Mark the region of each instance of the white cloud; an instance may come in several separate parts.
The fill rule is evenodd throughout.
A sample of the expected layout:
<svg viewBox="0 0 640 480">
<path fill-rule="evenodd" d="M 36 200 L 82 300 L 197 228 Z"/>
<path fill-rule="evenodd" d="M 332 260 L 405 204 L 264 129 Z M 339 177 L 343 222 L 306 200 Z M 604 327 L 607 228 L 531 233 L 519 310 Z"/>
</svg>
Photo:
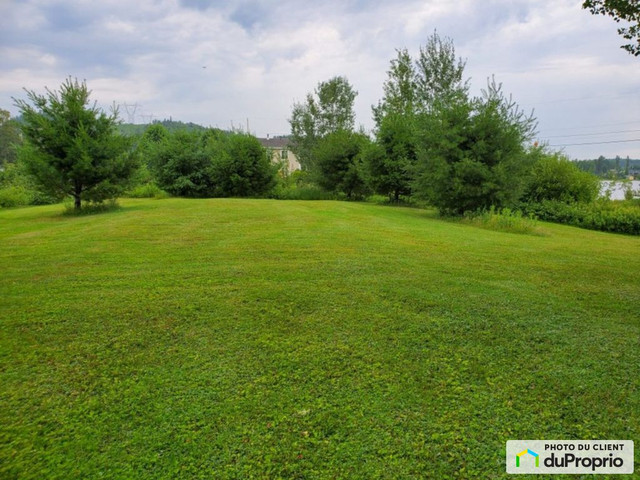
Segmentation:
<svg viewBox="0 0 640 480">
<path fill-rule="evenodd" d="M 115 35 L 126 34 L 136 34 L 136 26 L 131 22 L 121 20 L 117 18 L 111 17 L 105 23 L 105 29 Z"/>
<path fill-rule="evenodd" d="M 276 3 L 259 0 L 234 0 L 224 3 L 193 0 L 141 0 L 133 3 L 122 0 L 29 0 L 4 2 L 0 7 L 0 28 L 3 42 L 0 51 L 0 107 L 14 111 L 10 97 L 21 95 L 22 86 L 42 92 L 45 86 L 54 88 L 70 75 L 86 80 L 100 104 L 139 103 L 144 113 L 222 127 L 249 123 L 258 135 L 287 133 L 291 104 L 313 90 L 317 83 L 336 75 L 346 75 L 359 94 L 356 100 L 357 121 L 371 127 L 371 105 L 378 101 L 389 63 L 397 48 L 407 47 L 414 55 L 434 30 L 454 40 L 458 54 L 468 59 L 467 72 L 472 78 L 473 90 L 477 92 L 492 73 L 519 103 L 538 112 L 541 130 L 551 137 L 568 125 L 615 123 L 619 119 L 640 122 L 638 60 L 620 50 L 615 24 L 609 19 L 590 16 L 575 0 L 488 0 L 484 2 L 437 0 L 400 2 L 284 0 Z M 608 151 L 640 156 L 638 144 L 611 145 Z M 594 147 L 570 150 L 576 156 L 596 154 Z"/>
<path fill-rule="evenodd" d="M 461 0 L 452 2 L 448 0 L 432 0 L 425 2 L 419 2 L 407 5 L 403 9 L 402 17 L 404 18 L 406 33 L 410 36 L 415 36 L 426 31 L 433 30 L 439 19 L 446 17 L 466 16 L 464 15 L 469 12 L 472 4 L 471 0 Z"/>
</svg>

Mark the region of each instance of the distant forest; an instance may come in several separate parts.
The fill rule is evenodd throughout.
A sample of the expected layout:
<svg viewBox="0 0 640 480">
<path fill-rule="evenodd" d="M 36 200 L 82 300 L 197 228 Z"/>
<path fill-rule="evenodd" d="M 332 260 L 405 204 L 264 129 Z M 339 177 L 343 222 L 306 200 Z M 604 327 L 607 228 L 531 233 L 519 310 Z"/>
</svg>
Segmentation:
<svg viewBox="0 0 640 480">
<path fill-rule="evenodd" d="M 131 136 L 142 135 L 149 126 L 150 125 L 161 125 L 167 129 L 171 133 L 178 131 L 203 131 L 207 129 L 200 125 L 190 122 L 187 123 L 170 119 L 166 119 L 161 121 L 155 121 L 151 124 L 139 124 L 123 123 L 118 125 L 119 132 L 124 135 Z"/>
<path fill-rule="evenodd" d="M 602 156 L 593 160 L 578 160 L 574 162 L 579 168 L 583 170 L 605 178 L 616 178 L 632 176 L 640 177 L 640 159 L 622 158 L 618 156 L 612 159 L 608 159 Z"/>
</svg>

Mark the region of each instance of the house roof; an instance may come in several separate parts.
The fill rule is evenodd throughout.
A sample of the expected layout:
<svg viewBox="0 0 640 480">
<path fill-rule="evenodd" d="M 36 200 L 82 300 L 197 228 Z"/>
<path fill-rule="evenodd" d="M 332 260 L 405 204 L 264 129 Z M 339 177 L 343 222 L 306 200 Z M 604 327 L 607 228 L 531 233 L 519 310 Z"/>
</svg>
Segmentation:
<svg viewBox="0 0 640 480">
<path fill-rule="evenodd" d="M 273 138 L 258 138 L 262 146 L 268 148 L 278 148 L 282 149 L 287 147 L 290 145 L 290 141 L 288 137 L 277 137 Z"/>
</svg>

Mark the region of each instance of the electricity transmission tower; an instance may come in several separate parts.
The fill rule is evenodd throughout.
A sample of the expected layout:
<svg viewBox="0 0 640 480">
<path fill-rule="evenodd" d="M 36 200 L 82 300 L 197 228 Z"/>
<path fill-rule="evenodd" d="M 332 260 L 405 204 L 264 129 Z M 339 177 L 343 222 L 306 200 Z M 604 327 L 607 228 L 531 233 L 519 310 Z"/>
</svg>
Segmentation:
<svg viewBox="0 0 640 480">
<path fill-rule="evenodd" d="M 121 105 L 123 105 L 127 114 L 128 118 L 128 123 L 133 124 L 135 123 L 136 112 L 139 107 L 141 107 L 142 106 L 137 103 L 133 104 L 129 104 L 125 103 Z"/>
</svg>

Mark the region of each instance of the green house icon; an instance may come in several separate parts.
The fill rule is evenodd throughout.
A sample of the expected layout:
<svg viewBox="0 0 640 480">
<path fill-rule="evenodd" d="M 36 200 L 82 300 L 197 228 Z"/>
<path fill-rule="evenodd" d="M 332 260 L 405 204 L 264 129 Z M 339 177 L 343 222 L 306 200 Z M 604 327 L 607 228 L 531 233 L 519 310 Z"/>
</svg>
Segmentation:
<svg viewBox="0 0 640 480">
<path fill-rule="evenodd" d="M 534 457 L 535 459 L 535 467 L 539 467 L 539 454 L 529 449 L 526 449 L 516 455 L 516 467 L 520 467 L 520 457 L 524 455 L 528 454 Z"/>
</svg>

